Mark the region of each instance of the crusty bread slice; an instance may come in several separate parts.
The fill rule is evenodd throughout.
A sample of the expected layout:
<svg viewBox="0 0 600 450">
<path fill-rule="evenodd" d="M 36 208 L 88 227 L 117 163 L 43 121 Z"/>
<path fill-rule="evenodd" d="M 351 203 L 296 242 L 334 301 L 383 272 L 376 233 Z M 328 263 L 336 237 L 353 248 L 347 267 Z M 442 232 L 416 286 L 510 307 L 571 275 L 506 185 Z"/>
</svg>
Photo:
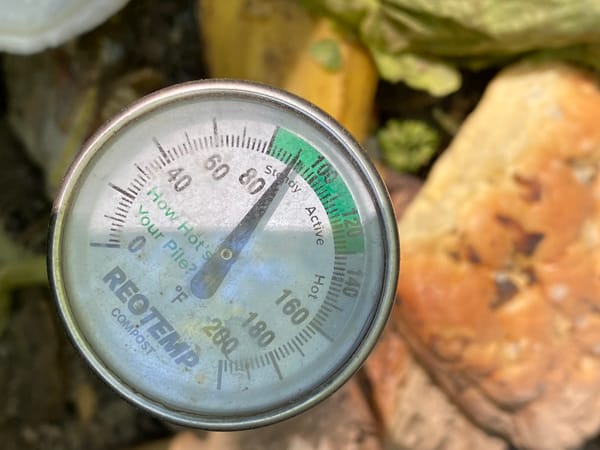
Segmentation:
<svg viewBox="0 0 600 450">
<path fill-rule="evenodd" d="M 518 447 L 543 450 L 566 449 L 580 444 L 600 428 L 600 179 L 597 175 L 600 159 L 600 94 L 595 77 L 574 68 L 556 64 L 527 64 L 506 69 L 489 86 L 481 102 L 436 165 L 426 183 L 399 223 L 401 246 L 401 270 L 395 319 L 416 353 L 453 398 L 479 424 L 512 440 Z"/>
</svg>

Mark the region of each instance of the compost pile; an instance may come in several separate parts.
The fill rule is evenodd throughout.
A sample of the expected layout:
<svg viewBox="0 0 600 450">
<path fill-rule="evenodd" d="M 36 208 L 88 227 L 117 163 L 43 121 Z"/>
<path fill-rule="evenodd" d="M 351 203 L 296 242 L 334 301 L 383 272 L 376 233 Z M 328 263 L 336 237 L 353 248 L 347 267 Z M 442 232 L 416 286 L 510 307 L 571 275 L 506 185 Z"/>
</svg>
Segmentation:
<svg viewBox="0 0 600 450">
<path fill-rule="evenodd" d="M 3 163 L 0 167 L 0 435 L 3 449 L 136 449 L 141 450 L 264 449 L 555 450 L 600 448 L 595 438 L 600 432 L 600 156 L 600 90 L 596 72 L 600 58 L 599 6 L 593 1 L 535 1 L 331 0 L 134 0 L 106 2 L 101 14 L 43 32 L 32 26 L 20 36 L 0 18 L 0 149 Z M 310 100 L 341 122 L 363 145 L 386 182 L 396 210 L 401 244 L 401 267 L 396 306 L 380 343 L 365 365 L 341 391 L 303 415 L 263 429 L 226 433 L 189 431 L 154 418 L 125 402 L 93 375 L 67 339 L 47 286 L 45 268 L 46 232 L 53 200 L 65 172 L 84 142 L 101 124 L 143 95 L 176 83 L 208 77 L 249 79 L 280 87 Z"/>
</svg>

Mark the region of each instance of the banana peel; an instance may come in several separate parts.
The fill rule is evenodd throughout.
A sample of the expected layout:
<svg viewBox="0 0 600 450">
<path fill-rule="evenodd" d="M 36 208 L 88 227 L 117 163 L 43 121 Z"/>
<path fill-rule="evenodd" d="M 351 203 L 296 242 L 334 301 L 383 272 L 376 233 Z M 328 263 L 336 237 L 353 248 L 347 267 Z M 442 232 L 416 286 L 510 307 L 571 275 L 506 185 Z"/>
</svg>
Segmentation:
<svg viewBox="0 0 600 450">
<path fill-rule="evenodd" d="M 269 84 L 291 92 L 315 104 L 339 121 L 361 143 L 366 137 L 370 123 L 378 76 L 375 66 L 367 50 L 356 40 L 335 26 L 329 19 L 313 16 L 296 0 L 198 0 L 200 27 L 202 35 L 207 66 L 212 77 L 245 79 Z"/>
</svg>

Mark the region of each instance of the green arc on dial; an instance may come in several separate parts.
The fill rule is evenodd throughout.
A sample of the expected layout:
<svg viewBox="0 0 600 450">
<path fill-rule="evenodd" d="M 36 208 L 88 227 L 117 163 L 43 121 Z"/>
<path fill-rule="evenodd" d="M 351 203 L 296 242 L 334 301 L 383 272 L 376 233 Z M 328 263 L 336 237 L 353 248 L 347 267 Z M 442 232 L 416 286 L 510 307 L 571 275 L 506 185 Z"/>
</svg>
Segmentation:
<svg viewBox="0 0 600 450">
<path fill-rule="evenodd" d="M 272 143 L 267 153 L 285 163 L 301 149 L 301 156 L 295 167 L 296 172 L 308 183 L 318 196 L 327 214 L 333 229 L 334 242 L 337 253 L 360 253 L 364 251 L 364 243 L 363 232 L 358 211 L 354 200 L 346 184 L 325 157 L 317 150 L 303 139 L 283 128 L 278 128 Z"/>
</svg>

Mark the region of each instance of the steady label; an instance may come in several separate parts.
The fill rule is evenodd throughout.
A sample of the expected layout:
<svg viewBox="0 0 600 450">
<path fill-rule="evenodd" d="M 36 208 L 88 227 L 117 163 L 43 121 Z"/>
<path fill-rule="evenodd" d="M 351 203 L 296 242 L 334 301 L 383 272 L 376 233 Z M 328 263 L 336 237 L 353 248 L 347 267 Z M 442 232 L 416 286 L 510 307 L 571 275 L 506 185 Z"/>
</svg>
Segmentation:
<svg viewBox="0 0 600 450">
<path fill-rule="evenodd" d="M 301 191 L 301 189 L 298 183 L 292 179 L 288 177 L 286 177 L 285 182 L 289 188 L 292 193 L 295 193 Z M 272 177 L 277 177 L 280 173 L 271 165 L 267 165 L 264 174 L 274 176 Z"/>
</svg>

